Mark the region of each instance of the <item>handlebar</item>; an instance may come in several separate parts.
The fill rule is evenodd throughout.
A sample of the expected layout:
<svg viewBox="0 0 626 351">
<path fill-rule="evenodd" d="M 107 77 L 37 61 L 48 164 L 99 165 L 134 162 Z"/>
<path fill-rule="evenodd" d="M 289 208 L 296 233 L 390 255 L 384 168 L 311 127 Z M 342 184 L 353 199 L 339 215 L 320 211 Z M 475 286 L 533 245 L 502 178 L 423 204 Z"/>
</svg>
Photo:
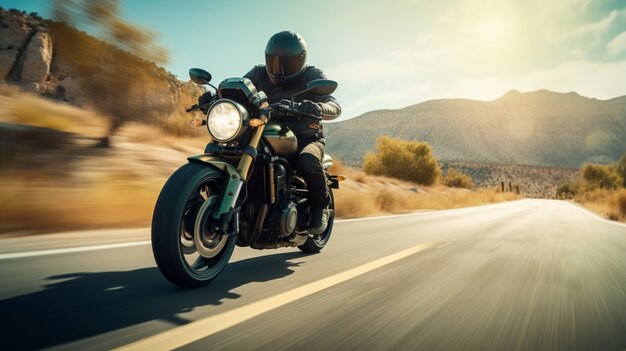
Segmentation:
<svg viewBox="0 0 626 351">
<path fill-rule="evenodd" d="M 206 103 L 204 104 L 195 104 L 190 107 L 190 108 L 185 110 L 186 112 L 190 112 L 198 110 L 204 108 L 208 108 L 213 103 Z"/>
<path fill-rule="evenodd" d="M 305 117 L 316 120 L 317 121 L 321 119 L 322 118 L 313 114 L 302 112 L 291 106 L 291 102 L 292 101 L 283 99 L 280 102 L 269 105 L 269 109 L 274 110 L 286 112 Z"/>
<path fill-rule="evenodd" d="M 299 111 L 299 110 L 291 106 L 291 101 L 282 99 L 279 103 L 270 104 L 268 108 L 271 111 L 281 111 L 308 118 L 318 121 L 322 118 L 321 117 L 311 114 Z M 202 104 L 194 104 L 189 108 L 184 111 L 190 112 L 203 109 L 204 108 L 209 108 L 213 102 Z"/>
</svg>

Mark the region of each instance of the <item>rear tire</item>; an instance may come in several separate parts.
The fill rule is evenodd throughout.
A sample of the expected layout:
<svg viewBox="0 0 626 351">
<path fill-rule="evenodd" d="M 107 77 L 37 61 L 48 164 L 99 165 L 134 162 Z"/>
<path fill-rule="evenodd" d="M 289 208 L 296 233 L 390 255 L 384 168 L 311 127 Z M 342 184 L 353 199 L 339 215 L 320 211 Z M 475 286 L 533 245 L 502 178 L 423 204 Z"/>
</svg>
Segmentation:
<svg viewBox="0 0 626 351">
<path fill-rule="evenodd" d="M 236 241 L 235 236 L 225 238 L 215 235 L 211 238 L 222 243 L 217 247 L 215 257 L 207 258 L 200 256 L 193 242 L 194 226 L 198 212 L 205 201 L 214 196 L 221 194 L 221 184 L 224 176 L 222 172 L 211 166 L 197 163 L 190 163 L 181 167 L 168 179 L 161 192 L 155 206 L 152 223 L 152 249 L 158 267 L 162 274 L 172 283 L 183 288 L 192 288 L 204 286 L 221 273 L 226 266 L 232 254 Z"/>
<path fill-rule="evenodd" d="M 305 243 L 297 247 L 301 250 L 306 253 L 318 253 L 324 248 L 328 241 L 331 235 L 334 222 L 334 197 L 331 189 L 329 188 L 330 203 L 329 206 L 329 215 L 328 224 L 326 230 L 322 234 L 313 236 L 308 238 Z"/>
</svg>

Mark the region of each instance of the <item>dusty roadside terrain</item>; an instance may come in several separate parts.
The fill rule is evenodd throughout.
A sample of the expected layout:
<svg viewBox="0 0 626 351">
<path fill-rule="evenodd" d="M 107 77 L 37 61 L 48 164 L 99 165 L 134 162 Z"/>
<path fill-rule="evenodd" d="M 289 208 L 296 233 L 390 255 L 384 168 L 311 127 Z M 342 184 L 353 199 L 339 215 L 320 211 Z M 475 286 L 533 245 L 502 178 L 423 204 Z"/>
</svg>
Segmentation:
<svg viewBox="0 0 626 351">
<path fill-rule="evenodd" d="M 108 123 L 107 119 L 93 112 L 16 91 L 4 86 L 0 98 L 0 141 L 3 145 L 0 155 L 3 166 L 0 172 L 0 235 L 22 235 L 33 233 L 104 228 L 141 227 L 149 225 L 154 204 L 161 188 L 170 174 L 186 161 L 187 156 L 201 153 L 209 136 L 177 137 L 165 132 L 161 127 L 129 123 L 113 136 L 110 149 L 96 147 L 99 138 L 106 134 Z M 509 193 L 499 193 L 492 189 L 469 190 L 448 188 L 443 186 L 424 187 L 390 178 L 369 176 L 358 170 L 345 167 L 337 161 L 333 171 L 349 176 L 336 193 L 337 217 L 349 218 L 387 213 L 401 213 L 422 209 L 445 209 L 509 200 L 517 197 Z"/>
</svg>

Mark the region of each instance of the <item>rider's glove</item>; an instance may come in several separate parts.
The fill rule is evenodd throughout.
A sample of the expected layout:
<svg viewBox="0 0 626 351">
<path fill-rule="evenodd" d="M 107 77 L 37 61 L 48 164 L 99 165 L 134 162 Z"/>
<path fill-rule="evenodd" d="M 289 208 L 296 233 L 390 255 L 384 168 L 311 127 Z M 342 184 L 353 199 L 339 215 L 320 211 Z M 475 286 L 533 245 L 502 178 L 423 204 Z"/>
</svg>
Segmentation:
<svg viewBox="0 0 626 351">
<path fill-rule="evenodd" d="M 308 100 L 304 100 L 298 105 L 297 106 L 297 110 L 301 112 L 313 115 L 317 117 L 321 117 L 322 110 L 319 104 L 315 102 Z"/>
<path fill-rule="evenodd" d="M 207 91 L 198 98 L 198 104 L 200 105 L 204 104 L 209 103 L 211 102 L 213 97 L 211 92 Z"/>
<path fill-rule="evenodd" d="M 211 102 L 213 98 L 213 96 L 211 92 L 207 91 L 198 98 L 198 105 L 201 105 L 206 104 Z M 208 107 L 205 107 L 201 108 L 202 112 L 206 114 L 208 111 Z"/>
</svg>

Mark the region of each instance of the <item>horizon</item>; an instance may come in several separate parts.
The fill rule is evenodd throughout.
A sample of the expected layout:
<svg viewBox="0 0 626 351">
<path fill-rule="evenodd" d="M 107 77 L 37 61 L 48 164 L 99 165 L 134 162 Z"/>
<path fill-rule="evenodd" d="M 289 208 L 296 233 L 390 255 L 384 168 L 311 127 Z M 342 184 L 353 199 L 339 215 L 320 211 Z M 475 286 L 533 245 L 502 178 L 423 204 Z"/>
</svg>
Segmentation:
<svg viewBox="0 0 626 351">
<path fill-rule="evenodd" d="M 405 0 L 388 5 L 373 1 L 337 4 L 324 0 L 315 9 L 305 4 L 292 4 L 283 0 L 274 0 L 272 6 L 234 2 L 216 5 L 195 0 L 182 3 L 152 2 L 150 7 L 143 6 L 141 1 L 120 1 L 123 18 L 143 27 L 161 32 L 158 43 L 170 53 L 171 62 L 162 66 L 181 80 L 187 81 L 187 68 L 202 67 L 212 73 L 216 82 L 228 77 L 241 76 L 255 65 L 263 62 L 263 51 L 268 38 L 277 31 L 289 29 L 302 33 L 309 47 L 308 64 L 322 68 L 329 78 L 339 82 L 339 88 L 335 94 L 343 108 L 342 121 L 370 111 L 385 109 L 400 109 L 431 100 L 459 98 L 482 101 L 492 101 L 512 90 L 525 91 L 546 90 L 565 93 L 573 91 L 580 95 L 601 100 L 607 100 L 626 95 L 622 80 L 626 73 L 626 5 L 616 1 L 562 0 L 546 4 L 539 1 L 515 2 L 457 0 L 448 5 L 412 0 Z M 0 0 L 0 6 L 37 13 L 51 19 L 50 2 L 45 0 L 22 1 L 14 0 Z M 219 28 L 229 27 L 229 36 L 216 35 L 206 29 L 209 25 Z M 332 8 L 321 18 L 309 14 L 317 8 Z M 271 17 L 260 31 L 256 25 L 257 19 Z M 276 21 L 276 8 L 282 8 L 284 14 Z M 238 14 L 236 27 L 231 23 L 232 14 Z M 198 44 L 198 38 L 206 39 L 211 45 Z"/>
<path fill-rule="evenodd" d="M 600 99 L 583 95 L 575 91 L 571 91 L 563 92 L 546 89 L 541 89 L 525 91 L 521 91 L 517 89 L 512 89 L 493 99 L 473 99 L 462 97 L 436 98 L 425 100 L 401 107 L 395 108 L 381 108 L 364 112 L 360 115 L 331 121 L 324 121 L 324 123 L 336 123 L 360 117 L 365 114 L 373 112 L 388 110 L 386 111 L 394 111 L 401 110 L 429 102 L 434 101 L 457 100 L 465 100 L 479 102 L 494 102 L 513 92 L 521 94 L 529 94 L 543 92 L 566 95 L 572 93 L 582 98 L 604 102 L 605 102 L 626 97 L 626 94 L 604 99 Z"/>
</svg>

